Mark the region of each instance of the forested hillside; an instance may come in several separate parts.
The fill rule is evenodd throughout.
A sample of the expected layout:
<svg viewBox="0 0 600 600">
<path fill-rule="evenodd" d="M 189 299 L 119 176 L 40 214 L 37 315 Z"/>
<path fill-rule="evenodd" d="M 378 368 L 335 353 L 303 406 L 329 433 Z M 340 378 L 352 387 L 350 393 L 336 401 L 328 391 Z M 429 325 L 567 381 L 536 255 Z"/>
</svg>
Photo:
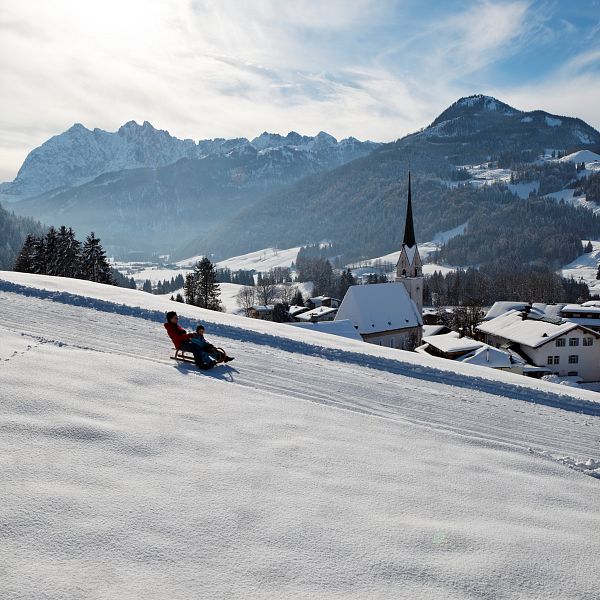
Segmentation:
<svg viewBox="0 0 600 600">
<path fill-rule="evenodd" d="M 14 261 L 24 242 L 27 235 L 31 233 L 37 235 L 41 234 L 43 230 L 42 226 L 37 222 L 28 218 L 19 217 L 8 211 L 0 205 L 0 270 L 6 270 L 12 268 Z"/>
</svg>

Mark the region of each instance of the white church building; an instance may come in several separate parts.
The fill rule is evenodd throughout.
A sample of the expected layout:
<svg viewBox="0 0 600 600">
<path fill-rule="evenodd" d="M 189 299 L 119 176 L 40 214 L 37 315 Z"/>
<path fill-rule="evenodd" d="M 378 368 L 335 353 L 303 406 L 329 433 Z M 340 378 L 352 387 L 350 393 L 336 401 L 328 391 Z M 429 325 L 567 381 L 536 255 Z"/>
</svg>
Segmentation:
<svg viewBox="0 0 600 600">
<path fill-rule="evenodd" d="M 404 235 L 394 281 L 390 283 L 358 285 L 349 288 L 337 312 L 336 320 L 349 320 L 365 342 L 401 349 L 412 350 L 421 344 L 423 323 L 422 317 L 423 299 L 423 285 L 422 262 L 419 254 L 414 231 L 412 208 L 411 180 L 409 172 L 408 189 L 408 199 Z"/>
</svg>

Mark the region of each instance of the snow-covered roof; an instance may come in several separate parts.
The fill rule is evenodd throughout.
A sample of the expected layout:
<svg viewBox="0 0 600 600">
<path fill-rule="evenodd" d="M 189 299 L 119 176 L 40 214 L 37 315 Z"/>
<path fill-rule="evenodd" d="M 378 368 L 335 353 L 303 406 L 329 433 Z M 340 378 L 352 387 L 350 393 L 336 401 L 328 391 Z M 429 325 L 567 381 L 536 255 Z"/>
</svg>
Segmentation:
<svg viewBox="0 0 600 600">
<path fill-rule="evenodd" d="M 461 338 L 457 332 L 451 332 L 446 334 L 426 336 L 422 338 L 423 342 L 428 344 L 443 353 L 455 353 L 462 352 L 466 353 L 470 351 L 475 350 L 481 347 L 483 343 L 470 338 L 464 337 Z"/>
<path fill-rule="evenodd" d="M 361 337 L 349 320 L 335 320 L 333 321 L 311 322 L 303 322 L 289 323 L 291 325 L 309 330 L 340 336 L 346 338 L 363 341 Z"/>
<path fill-rule="evenodd" d="M 522 311 L 531 306 L 529 302 L 509 301 L 496 301 L 488 311 L 485 316 L 483 321 L 488 321 L 493 319 L 506 313 L 513 310 L 517 310 Z"/>
<path fill-rule="evenodd" d="M 493 368 L 509 368 L 514 365 L 511 356 L 508 352 L 495 348 L 484 343 L 482 346 L 467 356 L 461 357 L 457 359 L 460 362 Z"/>
<path fill-rule="evenodd" d="M 581 328 L 579 324 L 573 322 L 555 323 L 539 319 L 523 318 L 524 313 L 516 310 L 512 310 L 494 319 L 482 323 L 476 328 L 481 332 L 503 338 L 529 347 L 536 348 L 574 329 Z M 585 329 L 586 332 L 596 335 L 592 330 Z"/>
<path fill-rule="evenodd" d="M 565 305 L 562 309 L 562 313 L 571 313 L 594 314 L 600 314 L 600 306 L 593 302 L 592 303 L 578 304 L 571 304 Z"/>
<path fill-rule="evenodd" d="M 252 307 L 252 310 L 254 310 L 258 312 L 268 312 L 273 311 L 274 307 L 274 305 L 257 305 Z"/>
<path fill-rule="evenodd" d="M 288 312 L 289 315 L 294 316 L 307 311 L 310 310 L 306 307 L 301 305 L 293 305 L 289 307 Z"/>
<path fill-rule="evenodd" d="M 428 336 L 439 335 L 441 331 L 442 331 L 448 327 L 444 325 L 423 325 L 423 336 Z"/>
<path fill-rule="evenodd" d="M 304 321 L 309 321 L 313 318 L 319 318 L 331 314 L 335 314 L 338 309 L 330 307 L 324 306 L 319 306 L 315 308 L 295 315 L 295 318 Z"/>
<path fill-rule="evenodd" d="M 337 313 L 336 320 L 349 319 L 360 334 L 376 333 L 414 327 L 422 325 L 422 318 L 414 303 L 410 298 L 406 289 L 402 283 L 386 283 L 350 286 Z"/>
</svg>

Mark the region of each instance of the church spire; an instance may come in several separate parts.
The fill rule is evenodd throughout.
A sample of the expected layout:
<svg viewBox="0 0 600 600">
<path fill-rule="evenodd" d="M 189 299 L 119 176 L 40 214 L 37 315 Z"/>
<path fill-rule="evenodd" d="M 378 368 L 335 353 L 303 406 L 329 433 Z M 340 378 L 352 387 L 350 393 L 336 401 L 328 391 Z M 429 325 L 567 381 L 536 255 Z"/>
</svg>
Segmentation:
<svg viewBox="0 0 600 600">
<path fill-rule="evenodd" d="M 406 217 L 403 244 L 404 245 L 410 248 L 414 247 L 416 244 L 414 229 L 412 208 L 411 187 L 411 175 L 409 170 L 408 179 L 408 197 Z"/>
</svg>

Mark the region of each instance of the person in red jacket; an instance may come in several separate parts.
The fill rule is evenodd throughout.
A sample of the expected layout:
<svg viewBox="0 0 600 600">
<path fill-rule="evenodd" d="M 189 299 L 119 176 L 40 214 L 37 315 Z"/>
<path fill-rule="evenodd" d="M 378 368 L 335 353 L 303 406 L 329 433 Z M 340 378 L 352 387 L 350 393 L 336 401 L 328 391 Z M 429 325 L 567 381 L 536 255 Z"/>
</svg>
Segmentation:
<svg viewBox="0 0 600 600">
<path fill-rule="evenodd" d="M 193 354 L 195 363 L 197 367 L 203 370 L 207 370 L 213 367 L 217 363 L 214 361 L 206 362 L 203 360 L 201 347 L 195 344 L 190 341 L 194 334 L 186 332 L 182 327 L 178 325 L 178 314 L 174 311 L 169 311 L 166 315 L 167 321 L 164 326 L 176 349 Z"/>
</svg>

